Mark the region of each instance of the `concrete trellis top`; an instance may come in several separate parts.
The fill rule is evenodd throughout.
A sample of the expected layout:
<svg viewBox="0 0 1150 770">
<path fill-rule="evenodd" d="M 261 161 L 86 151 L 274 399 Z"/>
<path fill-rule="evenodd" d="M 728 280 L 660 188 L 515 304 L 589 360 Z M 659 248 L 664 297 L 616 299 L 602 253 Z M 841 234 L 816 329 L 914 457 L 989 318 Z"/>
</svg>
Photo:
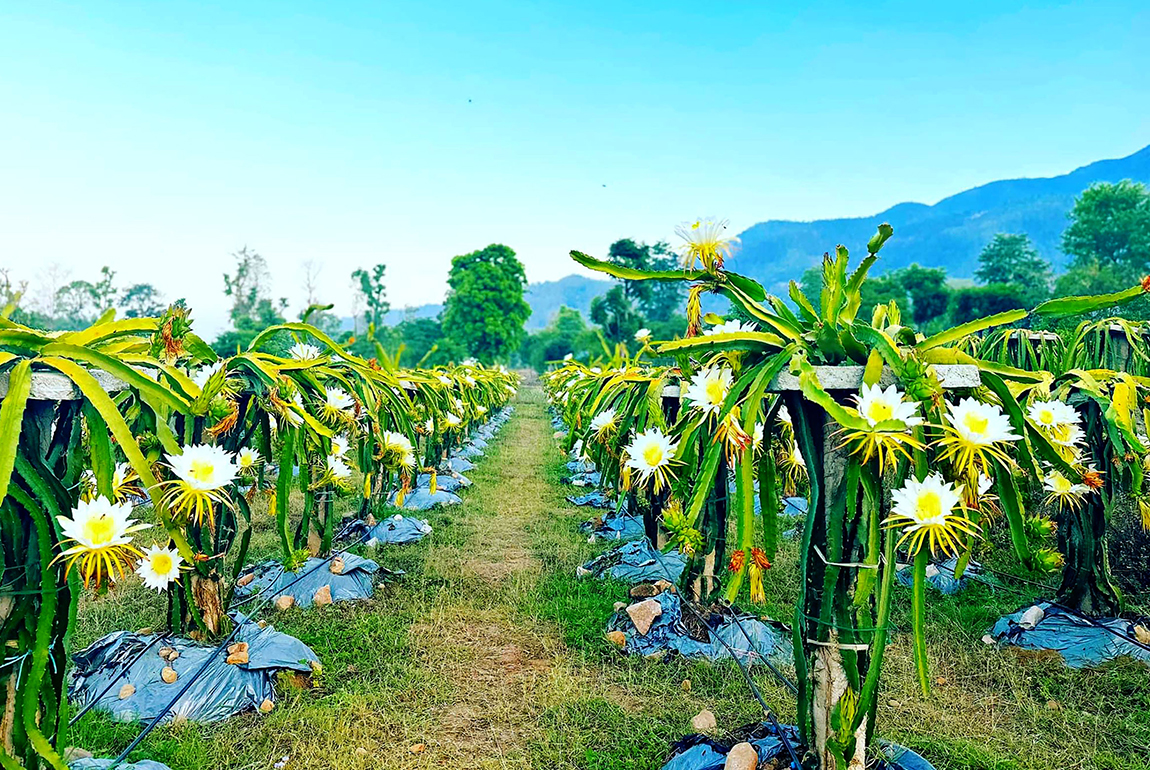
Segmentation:
<svg viewBox="0 0 1150 770">
<path fill-rule="evenodd" d="M 45 401 L 62 401 L 77 400 L 82 397 L 82 393 L 67 376 L 56 372 L 35 371 L 32 376 L 30 400 Z M 89 370 L 89 373 L 106 392 L 117 392 L 126 389 L 126 383 L 101 370 Z M 9 372 L 2 372 L 0 376 L 0 400 L 7 396 L 9 385 Z"/>
<path fill-rule="evenodd" d="M 819 366 L 814 368 L 823 390 L 859 392 L 863 383 L 865 367 L 860 365 L 847 366 Z M 934 365 L 933 368 L 943 388 L 948 390 L 980 387 L 981 381 L 978 366 L 968 364 L 953 364 L 951 365 Z M 778 374 L 768 387 L 769 392 L 801 391 L 798 376 L 784 370 Z M 879 384 L 885 386 L 897 383 L 897 379 L 891 369 L 888 367 L 883 369 Z M 668 385 L 663 392 L 663 398 L 677 399 L 681 397 L 680 385 Z"/>
</svg>

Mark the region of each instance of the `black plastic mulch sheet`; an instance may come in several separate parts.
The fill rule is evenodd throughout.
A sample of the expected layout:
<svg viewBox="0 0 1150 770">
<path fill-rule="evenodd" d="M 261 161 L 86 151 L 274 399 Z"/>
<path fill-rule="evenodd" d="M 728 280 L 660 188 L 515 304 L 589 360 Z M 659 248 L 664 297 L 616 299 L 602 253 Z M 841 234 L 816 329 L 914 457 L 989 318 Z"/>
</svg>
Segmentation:
<svg viewBox="0 0 1150 770">
<path fill-rule="evenodd" d="M 1041 610 L 1041 616 L 1028 607 L 998 620 L 986 640 L 1031 650 L 1046 650 L 1060 653 L 1069 667 L 1076 668 L 1092 667 L 1125 655 L 1150 664 L 1150 645 L 1138 643 L 1133 621 L 1120 618 L 1086 618 L 1044 601 L 1033 606 Z M 1150 621 L 1144 621 L 1143 627 L 1150 627 Z M 1041 619 L 1031 625 L 1036 615 Z"/>
<path fill-rule="evenodd" d="M 107 688 L 93 708 L 107 713 L 116 721 L 146 721 L 158 716 L 207 659 L 212 661 L 203 674 L 195 678 L 188 690 L 162 718 L 161 723 L 176 720 L 203 723 L 216 722 L 242 712 L 259 708 L 265 701 L 275 702 L 274 682 L 277 672 L 285 669 L 309 673 L 319 661 L 313 651 L 298 639 L 275 630 L 273 626 L 248 623 L 239 629 L 233 642 L 246 642 L 248 646 L 248 663 L 226 664 L 227 651 L 187 639 L 171 637 L 157 641 L 155 636 L 126 632 L 117 632 L 104 637 L 73 657 L 74 667 L 69 688 L 69 698 L 76 707 L 83 707 Z M 164 682 L 160 674 L 167 665 L 173 668 L 179 677 L 172 683 Z M 169 663 L 158 654 L 163 648 L 173 648 L 180 655 Z"/>
<path fill-rule="evenodd" d="M 773 724 L 763 723 L 742 728 L 726 741 L 715 740 L 707 736 L 695 734 L 686 736 L 672 746 L 672 756 L 661 770 L 720 770 L 724 767 L 727 755 L 736 744 L 746 742 L 755 747 L 760 763 L 780 757 L 790 757 Z M 872 770 L 934 770 L 933 766 L 918 754 L 908 749 L 878 740 L 875 744 L 884 758 Z M 798 745 L 799 737 L 797 728 L 785 724 L 781 729 L 793 748 Z"/>
<path fill-rule="evenodd" d="M 624 649 L 629 654 L 649 656 L 665 652 L 674 652 L 689 658 L 716 660 L 729 658 L 728 645 L 742 661 L 749 664 L 769 659 L 774 666 L 789 665 L 793 662 L 790 634 L 781 624 L 770 625 L 752 616 L 740 615 L 737 622 L 729 617 L 712 616 L 709 627 L 709 641 L 699 641 L 688 634 L 684 621 L 679 595 L 670 591 L 664 591 L 653 598 L 661 605 L 662 612 L 654 621 L 646 634 L 640 634 L 624 608 L 616 612 L 608 622 L 607 631 L 622 631 L 626 639 Z"/>
<path fill-rule="evenodd" d="M 665 580 L 673 584 L 677 584 L 686 566 L 685 557 L 677 551 L 660 553 L 651 547 L 649 539 L 644 538 L 625 543 L 604 553 L 589 561 L 577 569 L 577 577 L 594 576 L 600 578 L 609 578 L 632 584 Z"/>
<path fill-rule="evenodd" d="M 312 605 L 315 594 L 325 586 L 329 588 L 333 602 L 360 600 L 370 598 L 374 590 L 374 581 L 381 568 L 375 561 L 349 553 L 345 553 L 338 557 L 343 562 L 343 570 L 338 574 L 331 573 L 333 560 L 310 557 L 297 572 L 288 572 L 280 561 L 272 560 L 261 562 L 246 570 L 240 579 L 245 579 L 246 575 L 253 575 L 253 580 L 245 585 L 236 584 L 235 597 L 238 602 L 256 594 L 274 601 L 282 595 L 293 596 L 295 606 L 306 608 Z"/>
</svg>

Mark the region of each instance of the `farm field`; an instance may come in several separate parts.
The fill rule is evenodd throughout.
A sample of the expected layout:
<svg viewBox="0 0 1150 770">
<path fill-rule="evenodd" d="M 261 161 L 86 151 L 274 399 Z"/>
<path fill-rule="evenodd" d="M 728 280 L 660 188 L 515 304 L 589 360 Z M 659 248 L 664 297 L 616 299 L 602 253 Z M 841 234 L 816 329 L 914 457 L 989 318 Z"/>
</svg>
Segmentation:
<svg viewBox="0 0 1150 770">
<path fill-rule="evenodd" d="M 705 708 L 715 713 L 720 731 L 730 731 L 763 718 L 734 664 L 624 658 L 602 635 L 615 602 L 626 599 L 626 585 L 575 578 L 575 568 L 605 547 L 585 542 L 575 528 L 590 512 L 566 504 L 565 457 L 552 438 L 551 421 L 539 383 L 528 379 L 513 402 L 515 413 L 469 476 L 476 484 L 463 492 L 463 505 L 429 512 L 433 533 L 416 545 L 383 547 L 375 556 L 385 568 L 406 570 L 406 577 L 382 585 L 369 601 L 266 614 L 276 626 L 311 646 L 325 666 L 308 690 L 283 686 L 283 696 L 269 715 L 242 715 L 216 726 L 161 726 L 137 752 L 179 770 L 223 768 L 389 768 L 456 767 L 505 768 L 660 768 L 672 743 L 691 731 L 690 718 Z M 1124 659 L 1083 672 L 1066 668 L 1057 656 L 987 648 L 980 639 L 994 620 L 1039 596 L 975 586 L 953 598 L 930 594 L 927 633 L 933 690 L 925 699 L 918 690 L 908 635 L 896 632 L 890 645 L 879 706 L 883 737 L 914 749 L 942 769 L 1150 768 L 1150 682 L 1144 666 Z M 71 646 L 78 649 L 109 631 L 163 624 L 141 586 L 130 585 L 82 602 Z M 798 588 L 796 543 L 782 540 L 774 566 L 765 575 L 766 600 L 757 610 L 789 622 Z M 73 730 L 71 742 L 101 756 L 115 756 L 139 730 L 91 713 Z M 766 670 L 756 668 L 757 685 L 784 722 L 795 719 L 793 698 Z M 251 555 L 255 560 L 275 553 L 274 519 L 256 518 Z M 908 602 L 898 602 L 892 621 L 896 629 L 909 628 Z"/>
</svg>

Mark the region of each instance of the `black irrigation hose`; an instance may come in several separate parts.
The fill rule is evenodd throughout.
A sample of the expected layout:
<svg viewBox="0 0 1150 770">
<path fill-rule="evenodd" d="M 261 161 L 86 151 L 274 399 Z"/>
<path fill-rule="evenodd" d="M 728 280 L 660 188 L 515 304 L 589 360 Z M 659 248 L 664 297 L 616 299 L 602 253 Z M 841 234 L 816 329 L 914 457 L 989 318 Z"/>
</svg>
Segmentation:
<svg viewBox="0 0 1150 770">
<path fill-rule="evenodd" d="M 127 672 L 153 647 L 161 641 L 168 638 L 171 632 L 169 631 L 157 636 L 148 643 L 124 665 L 122 669 L 109 682 L 106 687 L 73 715 L 69 721 L 69 727 L 72 726 L 98 703 Z"/>
<path fill-rule="evenodd" d="M 153 731 L 197 680 L 208 668 L 220 652 L 227 648 L 241 628 L 252 622 L 254 615 L 266 606 L 267 598 L 264 603 L 236 624 L 228 635 L 205 659 L 201 665 L 184 684 L 163 710 L 154 717 L 136 737 L 116 758 L 111 765 L 113 769 L 119 766 L 138 745 Z M 366 535 L 338 552 L 333 553 L 311 569 L 303 573 L 285 585 L 280 587 L 276 593 L 280 593 L 312 574 L 338 556 L 342 555 L 366 540 Z"/>
</svg>

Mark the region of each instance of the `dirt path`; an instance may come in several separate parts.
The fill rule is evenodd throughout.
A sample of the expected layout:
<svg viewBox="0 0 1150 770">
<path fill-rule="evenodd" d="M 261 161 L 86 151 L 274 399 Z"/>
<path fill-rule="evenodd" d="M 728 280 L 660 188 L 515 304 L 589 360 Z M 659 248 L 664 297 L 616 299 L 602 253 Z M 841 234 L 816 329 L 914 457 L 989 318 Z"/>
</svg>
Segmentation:
<svg viewBox="0 0 1150 770">
<path fill-rule="evenodd" d="M 540 563 L 527 549 L 531 521 L 554 503 L 554 492 L 548 485 L 546 466 L 553 441 L 540 390 L 528 384 L 516 403 L 516 412 L 477 469 L 468 474 L 476 483 L 467 496 L 457 524 L 467 532 L 460 543 L 436 548 L 428 564 L 447 584 L 427 619 L 412 628 L 411 643 L 434 680 L 442 683 L 444 696 L 427 723 L 424 751 L 411 759 L 416 767 L 530 768 L 529 745 L 536 733 L 539 714 L 556 700 L 556 693 L 588 690 L 588 676 L 568 663 L 561 644 L 550 629 L 535 625 L 516 611 L 516 598 L 533 588 L 541 573 Z"/>
</svg>

